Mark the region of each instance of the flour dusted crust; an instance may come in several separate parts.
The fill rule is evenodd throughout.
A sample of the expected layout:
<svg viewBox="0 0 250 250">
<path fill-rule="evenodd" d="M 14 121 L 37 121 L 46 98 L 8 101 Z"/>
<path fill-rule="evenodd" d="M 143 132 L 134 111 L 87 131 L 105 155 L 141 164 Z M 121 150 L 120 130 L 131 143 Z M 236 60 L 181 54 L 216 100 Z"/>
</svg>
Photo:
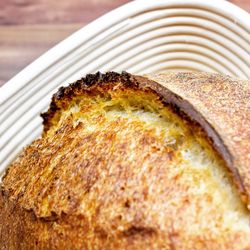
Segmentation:
<svg viewBox="0 0 250 250">
<path fill-rule="evenodd" d="M 49 110 L 43 115 L 44 123 L 43 136 L 28 146 L 10 166 L 3 180 L 0 196 L 0 240 L 2 249 L 186 249 L 250 249 L 250 221 L 248 208 L 250 175 L 249 170 L 249 83 L 216 74 L 202 73 L 175 73 L 134 76 L 127 73 L 111 73 L 89 75 L 65 88 L 61 88 L 53 97 Z"/>
<path fill-rule="evenodd" d="M 145 76 L 161 84 L 179 97 L 172 101 L 187 113 L 190 113 L 189 116 L 198 121 L 206 131 L 213 139 L 214 145 L 221 154 L 232 172 L 244 199 L 250 204 L 250 114 L 250 82 L 232 78 L 218 74 L 202 73 L 184 73 L 152 74 Z M 215 135 L 210 129 L 214 130 Z"/>
</svg>

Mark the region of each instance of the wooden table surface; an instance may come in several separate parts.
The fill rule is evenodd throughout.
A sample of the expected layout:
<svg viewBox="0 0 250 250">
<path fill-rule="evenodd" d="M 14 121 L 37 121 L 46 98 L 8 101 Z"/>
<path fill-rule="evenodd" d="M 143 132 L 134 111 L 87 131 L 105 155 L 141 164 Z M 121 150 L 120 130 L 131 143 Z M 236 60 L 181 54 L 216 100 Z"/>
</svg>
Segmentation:
<svg viewBox="0 0 250 250">
<path fill-rule="evenodd" d="M 8 80 L 31 62 L 57 43 L 65 38 L 72 33 L 103 14 L 129 1 L 125 0 L 56 0 L 0 0 L 0 87 Z M 250 0 L 232 0 L 232 2 L 250 12 Z"/>
</svg>

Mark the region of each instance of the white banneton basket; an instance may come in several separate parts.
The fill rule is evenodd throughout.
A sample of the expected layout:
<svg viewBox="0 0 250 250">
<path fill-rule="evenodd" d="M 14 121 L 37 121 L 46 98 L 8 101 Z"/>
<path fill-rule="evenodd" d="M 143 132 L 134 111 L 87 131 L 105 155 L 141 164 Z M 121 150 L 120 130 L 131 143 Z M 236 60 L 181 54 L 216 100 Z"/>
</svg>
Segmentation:
<svg viewBox="0 0 250 250">
<path fill-rule="evenodd" d="M 78 31 L 46 53 L 27 67 L 3 86 L 0 91 L 0 174 L 3 173 L 8 164 L 15 158 L 22 148 L 40 135 L 42 130 L 40 113 L 47 109 L 52 95 L 60 85 L 65 85 L 82 77 L 88 73 L 113 70 L 117 71 L 126 70 L 132 73 L 139 74 L 161 71 L 174 70 L 218 72 L 242 78 L 250 78 L 250 15 L 246 12 L 224 0 L 156 0 L 152 1 L 144 0 L 137 0 L 129 3 L 105 15 Z"/>
</svg>

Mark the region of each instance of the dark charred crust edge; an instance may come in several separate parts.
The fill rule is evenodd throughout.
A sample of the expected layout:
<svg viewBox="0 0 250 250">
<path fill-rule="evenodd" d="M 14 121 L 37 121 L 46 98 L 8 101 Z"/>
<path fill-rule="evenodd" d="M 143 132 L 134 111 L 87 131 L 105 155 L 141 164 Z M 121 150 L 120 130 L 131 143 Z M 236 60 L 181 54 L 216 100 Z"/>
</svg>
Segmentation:
<svg viewBox="0 0 250 250">
<path fill-rule="evenodd" d="M 200 127 L 203 132 L 204 136 L 208 139 L 210 143 L 224 161 L 231 174 L 244 202 L 248 202 L 246 201 L 249 200 L 249 195 L 246 190 L 244 186 L 243 180 L 239 173 L 238 169 L 234 161 L 233 155 L 230 152 L 225 144 L 224 144 L 223 140 L 219 134 L 215 129 L 206 119 L 200 112 L 198 112 L 192 104 L 163 86 L 158 83 L 141 76 L 134 76 L 138 81 L 145 86 L 149 87 L 154 90 L 157 94 L 162 96 L 164 103 L 169 104 L 175 111 L 177 113 L 186 120 L 192 124 Z"/>
<path fill-rule="evenodd" d="M 74 97 L 80 95 L 84 91 L 90 91 L 96 86 L 104 87 L 107 84 L 117 83 L 121 83 L 125 87 L 138 87 L 136 82 L 132 80 L 132 76 L 126 72 L 122 72 L 121 74 L 114 72 L 110 72 L 103 74 L 99 72 L 93 74 L 88 74 L 83 78 L 73 83 L 66 87 L 60 87 L 57 92 L 53 95 L 50 106 L 47 112 L 40 114 L 43 119 L 44 133 L 50 128 L 51 122 L 56 112 L 60 110 L 64 105 L 66 103 Z"/>
<path fill-rule="evenodd" d="M 242 179 L 234 162 L 233 156 L 232 156 L 219 134 L 212 126 L 195 108 L 192 104 L 174 93 L 165 87 L 154 81 L 141 76 L 134 76 L 124 71 L 120 74 L 115 72 L 108 72 L 104 74 L 98 72 L 94 74 L 89 74 L 85 77 L 73 83 L 66 87 L 60 87 L 57 93 L 53 95 L 51 103 L 48 111 L 42 114 L 44 129 L 44 134 L 48 131 L 51 125 L 51 121 L 56 113 L 59 111 L 73 98 L 80 95 L 85 91 L 90 91 L 97 87 L 101 87 L 105 92 L 105 86 L 112 84 L 119 84 L 125 88 L 148 90 L 157 94 L 163 103 L 169 105 L 182 117 L 189 122 L 201 128 L 205 135 L 209 140 L 211 144 L 222 158 L 226 164 L 227 167 L 231 173 L 241 195 L 243 201 L 246 202 L 249 200 L 249 195 L 246 191 Z"/>
</svg>

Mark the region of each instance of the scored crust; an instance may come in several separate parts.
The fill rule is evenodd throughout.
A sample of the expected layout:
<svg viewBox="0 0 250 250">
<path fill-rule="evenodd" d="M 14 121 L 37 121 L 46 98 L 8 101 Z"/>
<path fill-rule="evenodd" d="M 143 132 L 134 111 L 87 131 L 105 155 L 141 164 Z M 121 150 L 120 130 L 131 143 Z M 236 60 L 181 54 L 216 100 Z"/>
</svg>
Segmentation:
<svg viewBox="0 0 250 250">
<path fill-rule="evenodd" d="M 249 200 L 249 187 L 248 159 L 238 151 L 249 152 L 247 145 L 249 133 L 247 125 L 227 123 L 229 114 L 225 112 L 218 115 L 218 107 L 214 104 L 219 100 L 220 105 L 232 102 L 234 96 L 241 96 L 241 101 L 237 102 L 237 108 L 244 114 L 234 114 L 234 119 L 245 118 L 249 91 L 247 83 L 214 74 L 199 73 L 175 73 L 162 75 L 134 76 L 124 72 L 120 74 L 112 72 L 104 74 L 89 75 L 65 88 L 63 87 L 53 96 L 49 111 L 42 115 L 44 122 L 43 138 L 37 140 L 28 147 L 10 167 L 3 180 L 0 196 L 0 239 L 4 249 L 27 249 L 35 247 L 39 249 L 128 249 L 250 249 L 249 213 L 239 204 L 241 212 L 227 211 L 230 217 L 236 215 L 235 224 L 230 225 L 232 232 L 217 225 L 224 224 L 223 219 L 216 214 L 217 207 L 210 207 L 212 196 L 205 193 L 203 197 L 192 195 L 198 182 L 200 186 L 199 192 L 203 192 L 202 176 L 196 174 L 201 170 L 193 168 L 189 175 L 190 169 L 179 171 L 182 163 L 178 146 L 184 144 L 182 136 L 176 137 L 173 144 L 161 140 L 164 127 L 157 123 L 158 130 L 147 125 L 154 117 L 150 116 L 149 122 L 144 126 L 137 118 L 146 115 L 148 111 L 143 108 L 143 113 L 137 112 L 136 119 L 126 123 L 119 105 L 115 111 L 109 113 L 108 129 L 104 118 L 95 117 L 91 107 L 102 100 L 109 103 L 109 99 L 116 98 L 122 93 L 134 106 L 149 102 L 153 111 L 159 107 L 160 112 L 173 113 L 170 117 L 166 116 L 166 120 L 170 119 L 192 129 L 179 131 L 190 136 L 191 140 L 197 140 L 208 154 L 205 163 L 212 156 L 211 161 L 228 168 L 240 192 L 242 200 L 248 204 Z M 237 153 L 228 140 L 239 125 L 241 130 Z M 85 99 L 84 116 L 77 117 L 77 106 L 83 95 Z M 227 189 L 230 177 L 225 173 L 225 183 L 219 183 L 219 187 Z M 204 138 L 210 142 L 221 156 L 220 158 Z M 215 97 L 208 91 L 212 88 L 217 88 Z M 215 201 L 217 196 L 216 189 L 213 184 L 210 189 L 215 191 L 214 195 Z M 191 179 L 190 183 L 180 182 L 185 175 L 184 181 Z M 172 203 L 166 203 L 164 197 L 168 197 Z M 118 114 L 122 119 L 112 120 Z M 231 192 L 238 196 L 233 186 Z M 202 214 L 209 221 L 199 218 Z M 96 130 L 101 127 L 103 131 L 96 133 Z M 206 107 L 200 107 L 203 100 Z M 104 107 L 108 114 L 110 107 Z M 208 98 L 206 92 L 215 99 Z M 133 101 L 139 97 L 137 104 Z M 120 136 L 119 129 L 124 131 Z M 185 195 L 191 191 L 190 197 Z M 229 197 L 225 197 L 225 205 Z M 87 113 L 91 114 L 90 120 Z"/>
<path fill-rule="evenodd" d="M 53 116 L 63 105 L 65 101 L 80 93 L 82 89 L 88 89 L 95 85 L 116 82 L 120 82 L 126 86 L 138 88 L 149 88 L 161 96 L 165 103 L 171 104 L 190 119 L 198 123 L 204 130 L 207 136 L 211 139 L 214 146 L 221 155 L 232 173 L 235 181 L 242 195 L 242 199 L 249 205 L 250 193 L 250 118 L 250 85 L 248 81 L 236 80 L 219 74 L 203 73 L 187 73 L 149 74 L 144 77 L 138 76 L 134 76 L 125 72 L 118 74 L 114 72 L 104 74 L 98 73 L 94 75 L 87 75 L 84 80 L 80 80 L 66 88 L 62 87 L 53 97 L 49 110 L 42 115 L 44 122 L 44 133 L 48 130 Z"/>
<path fill-rule="evenodd" d="M 249 206 L 250 200 L 250 82 L 245 80 L 234 79 L 230 77 L 218 74 L 202 73 L 185 73 L 151 74 L 144 76 L 159 83 L 178 96 L 171 101 L 193 119 L 199 123 L 211 138 L 215 147 L 221 154 L 223 158 L 232 172 L 239 188 L 242 194 L 242 198 Z"/>
</svg>

